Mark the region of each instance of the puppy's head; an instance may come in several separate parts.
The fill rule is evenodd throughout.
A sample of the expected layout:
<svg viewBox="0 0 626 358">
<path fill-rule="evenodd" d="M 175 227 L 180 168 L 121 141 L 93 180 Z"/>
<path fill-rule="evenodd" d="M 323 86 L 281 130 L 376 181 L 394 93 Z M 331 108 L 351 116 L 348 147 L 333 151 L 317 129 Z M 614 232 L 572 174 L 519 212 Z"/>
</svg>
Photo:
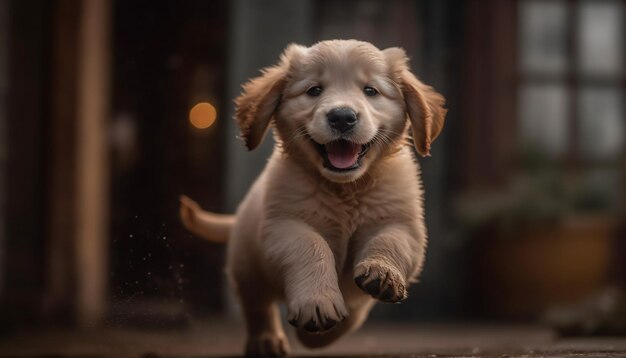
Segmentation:
<svg viewBox="0 0 626 358">
<path fill-rule="evenodd" d="M 411 124 L 415 147 L 420 155 L 429 155 L 431 143 L 441 131 L 445 119 L 444 98 L 430 87 L 423 84 L 410 72 L 405 52 L 399 48 L 391 48 L 381 51 L 369 43 L 352 40 L 322 41 L 310 48 L 292 44 L 284 51 L 278 64 L 263 70 L 262 75 L 245 84 L 243 93 L 236 99 L 236 118 L 247 147 L 252 150 L 260 144 L 273 120 L 279 141 L 287 155 L 295 156 L 297 161 L 315 169 L 332 182 L 350 182 L 358 179 L 378 160 L 395 152 L 405 139 L 407 124 Z"/>
</svg>

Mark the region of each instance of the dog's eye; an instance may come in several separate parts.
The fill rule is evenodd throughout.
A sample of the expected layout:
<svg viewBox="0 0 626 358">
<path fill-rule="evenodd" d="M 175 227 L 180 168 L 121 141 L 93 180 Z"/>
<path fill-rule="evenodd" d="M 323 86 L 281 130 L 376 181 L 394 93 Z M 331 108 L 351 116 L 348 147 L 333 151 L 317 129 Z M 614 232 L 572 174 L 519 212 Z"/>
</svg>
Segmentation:
<svg viewBox="0 0 626 358">
<path fill-rule="evenodd" d="M 363 90 L 366 96 L 368 96 L 372 97 L 378 95 L 379 93 L 376 89 L 370 86 L 365 86 Z"/>
<path fill-rule="evenodd" d="M 314 97 L 320 96 L 323 90 L 324 89 L 320 86 L 314 86 L 310 88 L 306 91 L 307 96 L 308 95 Z"/>
</svg>

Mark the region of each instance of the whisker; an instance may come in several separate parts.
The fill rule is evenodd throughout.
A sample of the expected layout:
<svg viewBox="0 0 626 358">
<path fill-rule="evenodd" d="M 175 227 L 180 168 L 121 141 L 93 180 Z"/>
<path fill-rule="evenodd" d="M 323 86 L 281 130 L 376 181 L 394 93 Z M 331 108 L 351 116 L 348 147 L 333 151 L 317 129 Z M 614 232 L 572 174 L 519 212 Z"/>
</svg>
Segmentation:
<svg viewBox="0 0 626 358">
<path fill-rule="evenodd" d="M 402 135 L 402 133 L 400 133 L 393 131 L 389 129 L 379 128 L 378 131 L 380 133 L 387 133 L 397 135 Z"/>
<path fill-rule="evenodd" d="M 288 148 L 292 145 L 294 141 L 300 138 L 304 137 L 308 134 L 305 126 L 301 126 L 295 130 L 294 135 L 290 138 L 288 142 L 284 143 L 284 148 Z"/>
</svg>

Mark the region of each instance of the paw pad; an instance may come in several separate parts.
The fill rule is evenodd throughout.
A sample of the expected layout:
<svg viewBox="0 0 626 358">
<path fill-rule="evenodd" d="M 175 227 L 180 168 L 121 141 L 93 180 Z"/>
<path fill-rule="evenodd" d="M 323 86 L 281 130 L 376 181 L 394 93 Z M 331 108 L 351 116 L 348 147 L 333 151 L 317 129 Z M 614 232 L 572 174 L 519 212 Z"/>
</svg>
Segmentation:
<svg viewBox="0 0 626 358">
<path fill-rule="evenodd" d="M 404 281 L 399 273 L 395 269 L 389 268 L 376 264 L 370 264 L 360 263 L 355 269 L 355 282 L 358 287 L 375 298 L 381 301 L 391 303 L 397 303 L 407 298 L 407 293 Z"/>
</svg>

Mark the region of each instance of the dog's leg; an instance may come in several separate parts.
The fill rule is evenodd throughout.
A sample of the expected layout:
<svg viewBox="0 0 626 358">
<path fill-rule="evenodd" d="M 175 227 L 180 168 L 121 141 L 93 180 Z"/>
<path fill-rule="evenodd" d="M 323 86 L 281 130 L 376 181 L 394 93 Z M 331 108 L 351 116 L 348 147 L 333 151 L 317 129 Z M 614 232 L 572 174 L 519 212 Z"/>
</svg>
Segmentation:
<svg viewBox="0 0 626 358">
<path fill-rule="evenodd" d="M 399 302 L 407 297 L 407 284 L 418 276 L 423 263 L 426 243 L 425 231 L 419 229 L 424 226 L 395 224 L 386 226 L 370 233 L 369 238 L 362 234 L 357 245 L 359 246 L 354 267 L 354 280 L 359 287 L 373 297 L 385 302 Z"/>
<path fill-rule="evenodd" d="M 329 331 L 321 333 L 310 333 L 302 329 L 297 330 L 297 334 L 298 338 L 303 345 L 309 348 L 320 348 L 329 345 L 344 335 L 354 331 L 361 327 L 368 315 L 371 309 L 376 301 L 366 294 L 359 288 L 355 284 L 351 273 L 341 274 L 340 283 L 340 288 L 344 298 L 349 314 L 345 320 Z"/>
<path fill-rule="evenodd" d="M 273 303 L 262 307 L 258 305 L 244 307 L 244 313 L 247 324 L 248 339 L 246 345 L 246 356 L 251 357 L 281 357 L 287 355 L 290 350 L 288 342 L 280 322 L 280 316 L 277 304 Z"/>
<path fill-rule="evenodd" d="M 278 305 L 263 287 L 258 282 L 247 279 L 250 277 L 235 274 L 235 287 L 239 297 L 246 322 L 247 334 L 247 339 L 245 351 L 247 357 L 281 357 L 287 355 L 290 350 L 289 344 L 282 327 Z"/>
<path fill-rule="evenodd" d="M 330 329 L 347 316 L 347 312 L 343 298 L 339 288 L 334 256 L 328 244 L 322 236 L 305 223 L 294 220 L 284 220 L 279 222 L 269 222 L 262 232 L 262 247 L 273 275 L 282 280 L 288 311 L 289 322 L 296 327 L 311 332 L 322 332 Z"/>
</svg>

